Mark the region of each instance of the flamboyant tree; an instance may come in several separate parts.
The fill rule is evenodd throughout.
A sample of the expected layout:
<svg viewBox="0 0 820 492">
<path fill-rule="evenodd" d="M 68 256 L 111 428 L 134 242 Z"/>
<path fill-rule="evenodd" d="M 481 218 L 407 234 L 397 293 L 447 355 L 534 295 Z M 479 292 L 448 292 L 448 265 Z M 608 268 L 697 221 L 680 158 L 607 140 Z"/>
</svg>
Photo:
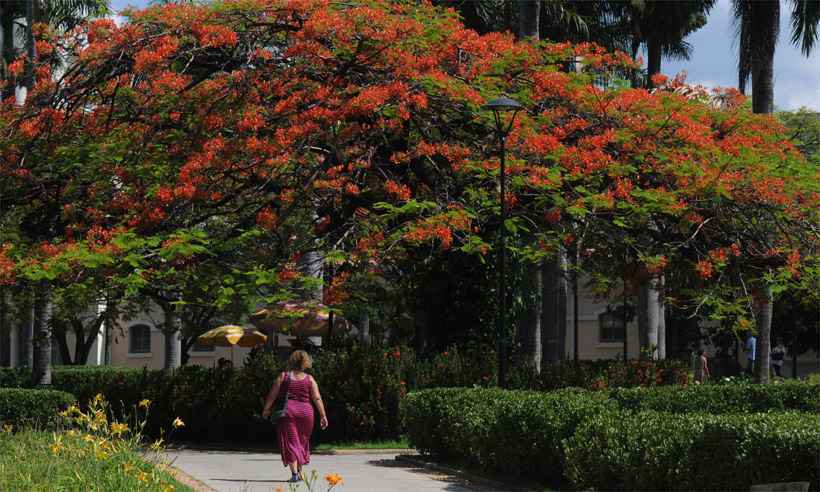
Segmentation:
<svg viewBox="0 0 820 492">
<path fill-rule="evenodd" d="M 185 305 L 184 286 L 200 273 L 194 258 L 214 256 L 218 270 L 253 282 L 243 295 L 271 295 L 298 275 L 299 254 L 317 249 L 338 255 L 339 273 L 326 295 L 340 300 L 350 269 L 369 272 L 406 260 L 410 252 L 456 249 L 479 256 L 489 254 L 500 226 L 514 233 L 513 254 L 534 261 L 555 255 L 557 248 L 580 248 L 605 289 L 614 258 L 629 257 L 656 273 L 670 265 L 698 274 L 704 285 L 681 302 L 709 306 L 714 314 L 729 301 L 715 285 L 742 285 L 743 276 L 721 277 L 721 248 L 739 248 L 732 260 L 741 274 L 765 262 L 777 272 L 800 273 L 816 237 L 816 193 L 801 182 L 801 158 L 770 119 L 745 113 L 736 103 L 718 109 L 704 97 L 688 97 L 673 90 L 651 92 L 621 82 L 603 90 L 599 80 L 636 69 L 630 57 L 587 44 L 518 43 L 508 34 L 479 35 L 464 28 L 454 13 L 426 5 L 375 0 L 340 4 L 325 1 L 227 0 L 207 6 L 171 4 L 132 12 L 124 26 L 98 20 L 66 37 L 42 32 L 38 82 L 24 108 L 5 101 L 0 110 L 0 180 L 5 194 L 2 269 L 4 280 L 47 277 L 69 283 L 75 266 L 69 259 L 79 251 L 103 255 L 112 283 L 127 280 L 128 292 L 154 295 L 175 309 Z M 480 106 L 498 93 L 513 96 L 526 105 L 509 135 L 509 220 L 499 223 L 498 166 L 491 118 Z M 74 60 L 57 78 L 50 75 L 54 46 Z M 583 73 L 561 71 L 568 60 L 585 60 Z M 760 230 L 775 226 L 784 231 L 772 245 Z M 243 253 L 214 253 L 227 243 Z"/>
</svg>

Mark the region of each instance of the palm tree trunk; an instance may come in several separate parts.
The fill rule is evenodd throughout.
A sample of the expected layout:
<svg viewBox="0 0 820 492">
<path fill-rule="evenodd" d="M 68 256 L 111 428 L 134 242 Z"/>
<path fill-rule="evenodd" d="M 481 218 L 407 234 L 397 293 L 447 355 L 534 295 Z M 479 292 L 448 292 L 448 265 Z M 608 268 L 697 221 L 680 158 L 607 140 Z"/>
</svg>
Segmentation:
<svg viewBox="0 0 820 492">
<path fill-rule="evenodd" d="M 518 336 L 522 352 L 522 360 L 539 373 L 541 369 L 542 349 L 541 337 L 542 333 L 543 299 L 543 286 L 542 269 L 540 265 L 525 265 L 524 279 L 524 291 L 525 307 L 519 322 Z"/>
<path fill-rule="evenodd" d="M 33 327 L 34 335 L 33 340 L 32 383 L 37 386 L 49 386 L 51 383 L 51 368 L 52 346 L 51 322 L 50 317 L 50 290 L 48 284 L 44 282 L 39 285 L 35 294 Z"/>
<path fill-rule="evenodd" d="M 181 363 L 181 320 L 173 306 L 167 304 L 162 307 L 165 316 L 164 331 L 164 370 L 172 370 L 180 367 Z"/>
<path fill-rule="evenodd" d="M 647 88 L 653 88 L 652 80 L 652 76 L 661 72 L 662 56 L 662 46 L 660 41 L 657 37 L 653 37 L 647 40 Z"/>
<path fill-rule="evenodd" d="M 658 282 L 659 291 L 658 304 L 659 307 L 658 312 L 658 340 L 657 344 L 658 346 L 657 355 L 658 359 L 666 359 L 667 355 L 666 346 L 666 307 L 664 299 L 665 287 L 665 277 L 661 275 Z"/>
<path fill-rule="evenodd" d="M 540 0 L 518 0 L 519 27 L 518 32 L 519 39 L 530 39 L 538 42 L 540 34 L 539 30 L 540 16 Z"/>
<path fill-rule="evenodd" d="M 366 310 L 360 315 L 359 326 L 359 344 L 366 345 L 370 343 L 370 319 L 369 314 Z"/>
<path fill-rule="evenodd" d="M 773 294 L 770 286 L 767 284 L 761 288 L 761 298 L 759 312 L 757 319 L 757 326 L 758 332 L 756 353 L 757 373 L 756 378 L 759 383 L 769 383 L 770 367 L 771 326 L 773 313 Z"/>
<path fill-rule="evenodd" d="M 638 324 L 641 354 L 647 354 L 652 358 L 657 358 L 659 315 L 660 310 L 658 282 L 657 277 L 653 276 L 643 282 L 640 286 L 638 300 Z"/>
<path fill-rule="evenodd" d="M 751 2 L 749 12 L 752 17 L 751 26 L 751 65 L 753 112 L 760 114 L 772 113 L 774 108 L 774 87 L 773 76 L 774 54 L 779 32 L 780 5 L 779 0 L 757 0 Z"/>
</svg>

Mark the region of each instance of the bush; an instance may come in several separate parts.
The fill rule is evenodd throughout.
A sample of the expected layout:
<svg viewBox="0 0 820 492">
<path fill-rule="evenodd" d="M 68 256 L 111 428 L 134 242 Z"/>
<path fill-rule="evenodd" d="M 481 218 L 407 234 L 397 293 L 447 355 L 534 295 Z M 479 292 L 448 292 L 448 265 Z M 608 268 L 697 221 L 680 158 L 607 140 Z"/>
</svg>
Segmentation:
<svg viewBox="0 0 820 492">
<path fill-rule="evenodd" d="M 576 389 L 567 389 L 550 393 L 488 389 L 452 389 L 425 390 L 409 394 L 402 406 L 409 442 L 422 452 L 444 460 L 531 478 L 557 486 L 563 474 L 564 459 L 561 442 L 571 436 L 578 424 L 601 413 L 614 412 L 615 408 L 602 393 L 592 393 Z"/>
<path fill-rule="evenodd" d="M 690 413 L 695 412 L 717 414 L 746 413 L 792 410 L 820 413 L 820 385 L 789 381 L 765 385 L 747 383 L 726 385 L 693 385 L 684 387 L 622 388 L 610 390 L 610 395 L 621 408 L 629 410 L 651 410 L 675 413 Z"/>
<path fill-rule="evenodd" d="M 76 402 L 75 396 L 62 391 L 12 388 L 0 388 L 0 421 L 4 425 L 10 425 L 14 428 L 29 427 L 44 428 L 54 426 L 57 422 L 57 412 Z"/>
<path fill-rule="evenodd" d="M 566 461 L 565 475 L 572 486 L 583 489 L 630 490 L 748 490 L 752 484 L 794 481 L 810 481 L 816 488 L 818 484 L 818 458 L 820 454 L 820 416 L 789 412 L 783 413 L 738 415 L 672 414 L 657 412 L 640 412 L 621 414 L 599 413 L 581 425 L 564 446 Z"/>
</svg>

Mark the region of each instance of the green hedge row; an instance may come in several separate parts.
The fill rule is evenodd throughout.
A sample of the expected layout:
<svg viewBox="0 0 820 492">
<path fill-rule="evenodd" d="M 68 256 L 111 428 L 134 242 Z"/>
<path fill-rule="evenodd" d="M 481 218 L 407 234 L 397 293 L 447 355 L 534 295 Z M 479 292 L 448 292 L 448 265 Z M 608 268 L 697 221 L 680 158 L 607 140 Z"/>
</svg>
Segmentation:
<svg viewBox="0 0 820 492">
<path fill-rule="evenodd" d="M 507 391 L 496 389 L 470 389 L 449 388 L 425 390 L 409 394 L 401 406 L 410 443 L 420 451 L 447 461 L 528 477 L 557 486 L 563 475 L 563 456 L 562 441 L 572 436 L 577 426 L 583 421 L 596 418 L 598 414 L 617 411 L 615 405 L 606 399 L 604 393 L 592 393 L 575 389 L 565 389 L 547 393 L 527 391 Z"/>
<path fill-rule="evenodd" d="M 426 390 L 410 393 L 403 403 L 402 410 L 410 443 L 422 452 L 445 461 L 530 478 L 549 485 L 602 490 L 747 490 L 751 484 L 784 481 L 811 481 L 816 488 L 820 463 L 820 414 L 785 412 L 711 415 L 704 413 L 684 414 L 633 410 L 642 404 L 660 406 L 664 396 L 677 401 L 676 393 L 660 387 L 632 393 L 617 391 L 611 399 L 607 393 L 568 389 L 547 393 L 490 389 L 451 389 Z M 769 386 L 760 391 L 782 396 L 791 390 L 793 408 L 804 408 L 816 388 L 805 388 Z M 735 390 L 706 386 L 685 389 L 684 396 L 703 394 L 703 398 L 720 398 L 721 391 L 731 394 Z M 755 412 L 770 398 L 740 409 Z M 665 408 L 682 410 L 681 406 L 670 404 Z M 779 411 L 784 406 L 779 403 L 772 408 Z"/>
<path fill-rule="evenodd" d="M 820 473 L 820 415 L 791 412 L 735 415 L 675 414 L 654 412 L 600 414 L 580 426 L 564 444 L 565 476 L 573 487 L 580 489 L 615 490 L 748 490 L 753 484 L 807 481 L 817 490 Z"/>
<path fill-rule="evenodd" d="M 791 381 L 765 385 L 746 383 L 718 385 L 661 386 L 649 388 L 618 388 L 609 391 L 610 396 L 621 408 L 629 410 L 650 410 L 674 413 L 685 413 L 732 414 L 790 410 L 820 413 L 820 385 Z"/>
<path fill-rule="evenodd" d="M 76 403 L 76 398 L 72 395 L 63 391 L 13 388 L 0 388 L 0 425 L 9 425 L 16 429 L 22 427 L 46 428 L 58 423 L 58 412 L 66 408 L 70 405 Z"/>
</svg>

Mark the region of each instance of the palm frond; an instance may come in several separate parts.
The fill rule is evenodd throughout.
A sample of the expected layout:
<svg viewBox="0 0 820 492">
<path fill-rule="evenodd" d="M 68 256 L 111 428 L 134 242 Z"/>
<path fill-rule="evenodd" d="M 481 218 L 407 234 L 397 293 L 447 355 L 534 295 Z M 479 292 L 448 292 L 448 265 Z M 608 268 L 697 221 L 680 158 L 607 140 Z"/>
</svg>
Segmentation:
<svg viewBox="0 0 820 492">
<path fill-rule="evenodd" d="M 800 46 L 801 50 L 805 56 L 809 56 L 818 38 L 818 24 L 820 24 L 820 1 L 816 0 L 792 0 L 792 11 L 791 15 L 792 33 L 791 41 L 796 46 Z"/>
</svg>

